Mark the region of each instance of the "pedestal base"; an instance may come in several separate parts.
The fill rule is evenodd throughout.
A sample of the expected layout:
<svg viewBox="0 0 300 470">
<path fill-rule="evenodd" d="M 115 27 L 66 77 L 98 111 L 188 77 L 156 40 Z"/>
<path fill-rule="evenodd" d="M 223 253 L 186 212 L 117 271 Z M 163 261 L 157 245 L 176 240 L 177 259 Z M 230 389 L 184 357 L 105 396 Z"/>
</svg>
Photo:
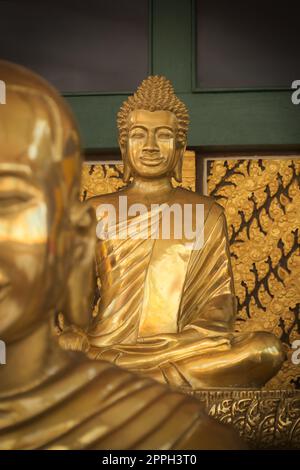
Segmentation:
<svg viewBox="0 0 300 470">
<path fill-rule="evenodd" d="M 250 448 L 265 449 L 282 449 L 286 448 L 295 449 L 300 449 L 300 391 L 286 390 L 230 390 L 208 390 L 194 391 L 193 395 L 204 403 L 209 414 L 220 422 L 232 425 L 239 433 L 242 439 L 248 444 Z"/>
</svg>

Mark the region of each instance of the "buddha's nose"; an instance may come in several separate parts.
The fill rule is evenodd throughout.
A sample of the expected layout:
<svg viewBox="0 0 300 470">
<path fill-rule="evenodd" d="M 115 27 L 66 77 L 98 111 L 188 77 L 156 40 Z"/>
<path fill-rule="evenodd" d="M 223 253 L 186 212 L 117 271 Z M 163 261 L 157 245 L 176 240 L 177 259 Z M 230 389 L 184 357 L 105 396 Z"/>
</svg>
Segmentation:
<svg viewBox="0 0 300 470">
<path fill-rule="evenodd" d="M 155 134 L 154 132 L 149 132 L 143 151 L 147 153 L 157 153 L 159 150 L 159 148 L 156 141 Z"/>
</svg>

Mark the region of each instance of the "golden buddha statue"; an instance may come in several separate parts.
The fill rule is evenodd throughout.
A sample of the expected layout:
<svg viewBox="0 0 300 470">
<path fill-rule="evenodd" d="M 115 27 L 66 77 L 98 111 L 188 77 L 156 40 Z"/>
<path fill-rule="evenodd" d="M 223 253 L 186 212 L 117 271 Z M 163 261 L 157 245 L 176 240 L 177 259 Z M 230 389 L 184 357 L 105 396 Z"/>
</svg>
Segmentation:
<svg viewBox="0 0 300 470">
<path fill-rule="evenodd" d="M 261 387 L 280 369 L 285 357 L 280 340 L 268 332 L 234 333 L 236 303 L 230 260 L 226 222 L 223 210 L 212 198 L 171 186 L 171 178 L 181 181 L 182 158 L 186 147 L 188 124 L 188 112 L 186 106 L 176 97 L 172 85 L 165 77 L 151 76 L 142 82 L 136 93 L 123 103 L 118 114 L 119 141 L 124 165 L 124 179 L 129 183 L 127 187 L 115 193 L 93 197 L 90 201 L 96 209 L 98 222 L 102 228 L 96 247 L 96 258 L 101 287 L 101 294 L 97 312 L 82 347 L 91 358 L 108 360 L 122 367 L 130 369 L 176 387 L 197 389 L 216 387 Z M 148 216 L 154 205 L 169 209 L 191 207 L 194 215 L 198 206 L 203 208 L 203 225 L 192 244 L 185 235 L 178 236 L 178 221 L 170 222 L 170 238 L 152 237 L 152 217 Z M 126 218 L 120 208 L 126 198 L 126 206 L 133 208 Z M 117 222 L 109 221 L 109 206 L 115 209 Z M 141 236 L 131 236 L 127 224 L 134 226 Z M 65 344 L 72 348 L 72 340 Z M 140 209 L 141 203 L 147 210 Z"/>
<path fill-rule="evenodd" d="M 42 79 L 25 68 L 0 60 L 0 78 L 6 82 L 7 103 L 0 108 L 0 337 L 7 345 L 7 365 L 0 365 L 0 449 L 188 449 L 241 448 L 242 444 L 233 432 L 207 416 L 198 402 L 146 378 L 134 376 L 131 372 L 119 369 L 108 362 L 88 360 L 83 354 L 61 349 L 54 332 L 65 321 L 73 322 L 84 328 L 88 320 L 88 304 L 92 283 L 95 231 L 95 216 L 92 208 L 79 202 L 81 166 L 80 143 L 75 122 L 67 106 L 55 90 Z M 52 320 L 59 315 L 58 325 Z"/>
</svg>

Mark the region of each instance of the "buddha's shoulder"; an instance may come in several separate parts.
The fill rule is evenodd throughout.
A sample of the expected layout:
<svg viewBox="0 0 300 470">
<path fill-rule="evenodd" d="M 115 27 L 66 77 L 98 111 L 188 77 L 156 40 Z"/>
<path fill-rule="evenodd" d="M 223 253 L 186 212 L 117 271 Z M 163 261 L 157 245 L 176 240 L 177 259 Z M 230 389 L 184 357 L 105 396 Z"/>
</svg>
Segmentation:
<svg viewBox="0 0 300 470">
<path fill-rule="evenodd" d="M 126 188 L 125 188 L 112 193 L 110 193 L 99 195 L 94 196 L 88 199 L 88 202 L 95 208 L 96 208 L 100 205 L 105 204 L 111 204 L 115 206 L 119 203 L 119 199 L 121 195 L 126 196 L 127 194 Z"/>
<path fill-rule="evenodd" d="M 224 208 L 219 204 L 216 201 L 213 197 L 208 196 L 204 195 L 182 188 L 176 188 L 174 202 L 178 202 L 186 204 L 200 204 L 204 206 L 204 213 L 213 217 L 218 217 L 224 212 Z"/>
</svg>

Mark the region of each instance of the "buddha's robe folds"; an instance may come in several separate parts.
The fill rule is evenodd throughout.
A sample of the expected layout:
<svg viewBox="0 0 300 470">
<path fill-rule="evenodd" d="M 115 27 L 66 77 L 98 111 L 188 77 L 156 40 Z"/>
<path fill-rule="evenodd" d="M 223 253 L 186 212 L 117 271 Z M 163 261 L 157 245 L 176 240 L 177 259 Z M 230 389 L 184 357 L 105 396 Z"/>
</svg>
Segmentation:
<svg viewBox="0 0 300 470">
<path fill-rule="evenodd" d="M 83 361 L 76 361 L 49 377 L 45 381 L 17 393 L 6 396 L 0 395 L 0 450 L 15 450 L 38 449 L 56 450 L 107 449 L 239 449 L 245 448 L 237 435 L 232 430 L 208 417 L 199 402 L 187 396 L 174 392 L 147 378 L 137 377 L 127 371 L 119 369 L 108 363 L 89 361 L 85 357 Z"/>
<path fill-rule="evenodd" d="M 280 342 L 271 334 L 264 332 L 244 334 L 233 333 L 236 313 L 236 303 L 230 259 L 226 222 L 223 209 L 210 198 L 191 194 L 191 201 L 204 205 L 204 245 L 198 250 L 183 237 L 178 240 L 120 238 L 122 222 L 117 225 L 119 239 L 110 238 L 110 226 L 105 237 L 97 242 L 97 266 L 101 284 L 101 297 L 98 313 L 88 334 L 90 346 L 89 357 L 101 358 L 175 386 L 197 388 L 209 387 L 260 386 L 272 377 L 280 367 L 284 356 Z M 143 214 L 135 217 L 134 222 L 145 226 L 145 217 L 148 222 L 148 233 L 151 233 L 151 219 Z"/>
</svg>

